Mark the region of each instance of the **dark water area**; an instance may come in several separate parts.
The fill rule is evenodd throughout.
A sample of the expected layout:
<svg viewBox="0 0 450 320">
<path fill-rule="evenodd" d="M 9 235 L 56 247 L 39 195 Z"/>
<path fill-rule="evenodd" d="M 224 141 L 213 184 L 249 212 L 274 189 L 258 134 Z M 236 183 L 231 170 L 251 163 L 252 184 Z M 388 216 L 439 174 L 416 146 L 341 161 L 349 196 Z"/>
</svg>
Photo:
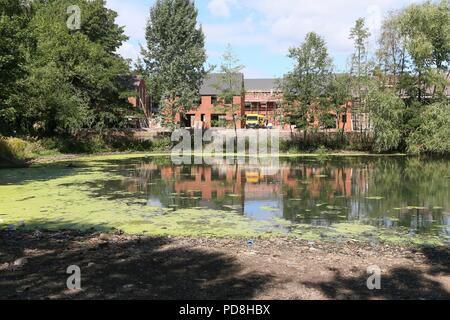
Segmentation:
<svg viewBox="0 0 450 320">
<path fill-rule="evenodd" d="M 297 223 L 326 227 L 339 223 L 355 222 L 382 227 L 405 227 L 413 234 L 444 232 L 450 236 L 450 161 L 443 159 L 425 159 L 398 157 L 351 157 L 345 158 L 316 159 L 312 158 L 282 158 L 277 167 L 260 165 L 228 165 L 224 162 L 211 165 L 173 165 L 169 158 L 154 158 L 138 159 L 116 162 L 118 172 L 124 176 L 123 180 L 103 181 L 97 182 L 96 189 L 100 195 L 116 194 L 112 198 L 121 196 L 117 191 L 126 191 L 126 197 L 134 196 L 145 200 L 148 206 L 167 208 L 205 208 L 219 210 L 231 210 L 258 221 L 266 221 L 280 218 Z"/>
</svg>

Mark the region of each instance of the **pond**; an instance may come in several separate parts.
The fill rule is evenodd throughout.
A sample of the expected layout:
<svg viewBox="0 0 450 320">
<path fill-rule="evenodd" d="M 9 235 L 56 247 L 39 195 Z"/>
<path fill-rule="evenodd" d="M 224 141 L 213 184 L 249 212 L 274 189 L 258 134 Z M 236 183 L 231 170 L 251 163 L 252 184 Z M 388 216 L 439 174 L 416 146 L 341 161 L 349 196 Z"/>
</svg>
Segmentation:
<svg viewBox="0 0 450 320">
<path fill-rule="evenodd" d="M 40 229 L 67 228 L 108 230 L 119 229 L 129 233 L 154 235 L 193 236 L 227 236 L 248 237 L 282 235 L 310 240 L 391 242 L 405 244 L 448 244 L 450 233 L 450 161 L 446 159 L 425 159 L 402 157 L 379 157 L 281 158 L 278 166 L 245 163 L 229 165 L 224 160 L 208 165 L 174 165 L 169 157 L 90 157 L 82 160 L 35 166 L 31 168 L 0 170 L 0 225 L 4 228 L 21 228 Z"/>
</svg>

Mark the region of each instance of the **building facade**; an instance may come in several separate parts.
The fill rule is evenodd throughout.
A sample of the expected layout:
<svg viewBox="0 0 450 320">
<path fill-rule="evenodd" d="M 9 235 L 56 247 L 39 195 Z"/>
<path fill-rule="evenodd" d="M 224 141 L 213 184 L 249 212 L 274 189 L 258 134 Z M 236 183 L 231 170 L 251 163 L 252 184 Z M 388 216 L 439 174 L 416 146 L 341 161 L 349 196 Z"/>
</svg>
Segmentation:
<svg viewBox="0 0 450 320">
<path fill-rule="evenodd" d="M 235 88 L 231 89 L 236 93 L 232 100 L 233 108 L 231 108 L 234 112 L 235 117 L 233 117 L 233 112 L 230 111 L 218 101 L 222 91 L 221 84 L 223 81 L 220 74 L 211 74 L 207 76 L 200 90 L 201 102 L 198 108 L 188 111 L 184 114 L 177 114 L 175 121 L 182 127 L 188 128 L 205 129 L 216 127 L 229 127 L 233 126 L 233 118 L 235 119 L 237 128 L 243 128 L 243 122 L 241 119 L 244 114 L 245 99 L 244 84 L 244 75 L 240 73 L 234 75 L 232 81 Z"/>
<path fill-rule="evenodd" d="M 221 74 L 211 74 L 207 76 L 200 90 L 201 101 L 199 107 L 181 114 L 177 114 L 175 121 L 181 127 L 188 128 L 207 129 L 215 127 L 234 127 L 233 123 L 235 118 L 236 128 L 245 128 L 245 117 L 250 114 L 264 116 L 265 123 L 270 127 L 286 130 L 290 130 L 293 125 L 281 121 L 282 116 L 286 115 L 282 109 L 283 94 L 280 88 L 279 79 L 244 79 L 244 75 L 239 73 L 234 76 L 233 82 L 237 87 L 232 90 L 237 93 L 233 98 L 232 103 L 234 107 L 232 111 L 219 103 L 219 98 L 223 90 L 220 85 L 223 80 Z M 333 132 L 341 131 L 348 132 L 365 132 L 371 130 L 370 120 L 368 114 L 357 112 L 351 101 L 339 107 L 339 113 L 332 109 L 326 114 L 309 114 L 310 127 L 320 131 Z M 139 96 L 128 99 L 131 103 L 144 109 L 151 128 L 159 127 L 157 122 L 152 120 L 156 111 L 152 111 L 150 100 L 147 94 L 144 79 L 137 78 L 134 83 Z M 446 93 L 450 97 L 450 87 L 446 87 Z M 328 117 L 325 128 L 324 124 L 323 117 Z"/>
</svg>

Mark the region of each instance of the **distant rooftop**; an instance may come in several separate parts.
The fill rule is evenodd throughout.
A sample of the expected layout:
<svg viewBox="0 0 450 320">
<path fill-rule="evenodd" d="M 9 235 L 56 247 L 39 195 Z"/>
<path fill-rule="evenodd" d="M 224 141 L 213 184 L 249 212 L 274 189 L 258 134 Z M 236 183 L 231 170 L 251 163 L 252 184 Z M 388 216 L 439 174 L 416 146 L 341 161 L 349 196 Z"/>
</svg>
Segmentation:
<svg viewBox="0 0 450 320">
<path fill-rule="evenodd" d="M 203 84 L 200 90 L 200 94 L 203 96 L 214 95 L 219 95 L 221 92 L 221 84 L 223 81 L 222 74 L 216 73 L 212 73 L 207 76 L 204 80 Z M 235 84 L 237 88 L 232 88 L 237 92 L 241 92 L 243 85 L 244 75 L 241 73 L 236 73 L 234 76 L 233 84 Z"/>
<path fill-rule="evenodd" d="M 248 91 L 262 91 L 264 92 L 277 91 L 279 87 L 279 79 L 246 79 L 244 80 L 245 90 Z"/>
</svg>

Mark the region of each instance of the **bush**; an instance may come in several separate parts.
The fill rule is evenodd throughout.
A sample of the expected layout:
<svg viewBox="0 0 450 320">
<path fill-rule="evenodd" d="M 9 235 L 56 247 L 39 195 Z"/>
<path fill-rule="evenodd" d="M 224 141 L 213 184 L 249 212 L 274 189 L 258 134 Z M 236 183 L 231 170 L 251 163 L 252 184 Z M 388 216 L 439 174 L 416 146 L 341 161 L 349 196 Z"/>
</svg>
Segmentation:
<svg viewBox="0 0 450 320">
<path fill-rule="evenodd" d="M 295 153 L 302 152 L 314 152 L 322 147 L 329 150 L 344 150 L 350 148 L 348 135 L 340 133 L 342 132 L 332 133 L 312 132 L 305 137 L 303 134 L 299 134 L 288 140 L 284 140 L 280 141 L 280 151 L 283 152 Z"/>
<path fill-rule="evenodd" d="M 24 160 L 32 158 L 36 152 L 38 148 L 38 146 L 34 144 L 21 139 L 16 138 L 12 138 L 0 137 L 0 156 L 5 159 L 10 160 Z"/>
<path fill-rule="evenodd" d="M 372 150 L 378 153 L 387 152 L 398 150 L 402 142 L 402 137 L 401 126 L 406 108 L 404 102 L 392 92 L 388 90 L 383 91 L 375 87 L 369 92 L 368 99 L 368 105 L 370 112 L 370 121 L 373 128 L 373 143 Z"/>
<path fill-rule="evenodd" d="M 415 154 L 429 153 L 430 154 L 450 154 L 450 107 L 448 103 L 437 103 L 427 107 L 422 114 L 421 125 L 407 138 L 408 152 Z"/>
</svg>

